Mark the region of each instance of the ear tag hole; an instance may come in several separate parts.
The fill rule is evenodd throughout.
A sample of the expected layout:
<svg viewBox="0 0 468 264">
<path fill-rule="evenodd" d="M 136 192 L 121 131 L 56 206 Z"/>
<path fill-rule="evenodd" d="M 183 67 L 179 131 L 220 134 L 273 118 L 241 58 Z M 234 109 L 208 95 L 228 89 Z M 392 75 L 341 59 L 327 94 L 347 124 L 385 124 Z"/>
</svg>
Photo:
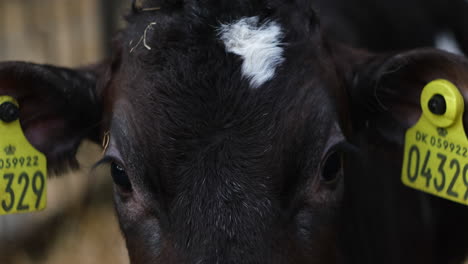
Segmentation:
<svg viewBox="0 0 468 264">
<path fill-rule="evenodd" d="M 45 209 L 47 201 L 47 161 L 45 155 L 34 148 L 28 141 L 23 132 L 20 122 L 20 107 L 14 98 L 7 96 L 0 96 L 0 200 L 0 215 L 19 213 L 24 213 L 38 211 Z"/>
<path fill-rule="evenodd" d="M 436 94 L 429 100 L 428 105 L 428 107 L 431 112 L 432 113 L 436 115 L 442 115 L 446 113 L 446 103 L 445 99 L 442 95 L 438 94 Z"/>
<path fill-rule="evenodd" d="M 418 122 L 412 127 L 407 130 L 405 137 L 404 155 L 401 180 L 406 186 L 446 199 L 463 204 L 468 205 L 468 142 L 463 123 L 464 99 L 457 87 L 449 81 L 440 79 L 433 81 L 426 85 L 422 91 L 420 101 L 422 114 Z"/>
<path fill-rule="evenodd" d="M 461 116 L 464 111 L 464 100 L 462 96 L 455 85 L 446 80 L 437 80 L 430 83 L 423 89 L 420 101 L 424 117 L 435 126 L 446 128 L 455 124 Z"/>
<path fill-rule="evenodd" d="M 10 123 L 18 119 L 19 117 L 19 110 L 18 105 L 12 102 L 3 102 L 0 106 L 0 120 L 1 120 L 7 123 Z"/>
</svg>

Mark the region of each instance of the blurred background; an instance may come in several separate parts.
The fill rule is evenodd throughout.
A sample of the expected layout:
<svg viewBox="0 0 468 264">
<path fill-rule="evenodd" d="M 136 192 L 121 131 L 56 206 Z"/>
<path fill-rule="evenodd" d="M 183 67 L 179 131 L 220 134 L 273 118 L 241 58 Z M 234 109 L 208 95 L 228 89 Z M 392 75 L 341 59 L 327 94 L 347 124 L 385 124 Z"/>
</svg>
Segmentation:
<svg viewBox="0 0 468 264">
<path fill-rule="evenodd" d="M 79 156 L 82 170 L 50 179 L 48 193 L 48 208 L 44 212 L 18 215 L 0 216 L 0 263 L 5 264 L 59 264 L 128 263 L 128 257 L 113 209 L 111 179 L 106 168 L 99 168 L 95 170 L 91 168 L 101 155 L 99 147 L 87 142 L 80 147 Z M 39 63 L 47 63 L 72 67 L 96 62 L 107 55 L 110 49 L 109 44 L 112 35 L 122 25 L 121 16 L 126 11 L 121 0 L 18 0 L 11 1 L 0 0 L 0 61 L 9 60 L 21 60 Z"/>
</svg>

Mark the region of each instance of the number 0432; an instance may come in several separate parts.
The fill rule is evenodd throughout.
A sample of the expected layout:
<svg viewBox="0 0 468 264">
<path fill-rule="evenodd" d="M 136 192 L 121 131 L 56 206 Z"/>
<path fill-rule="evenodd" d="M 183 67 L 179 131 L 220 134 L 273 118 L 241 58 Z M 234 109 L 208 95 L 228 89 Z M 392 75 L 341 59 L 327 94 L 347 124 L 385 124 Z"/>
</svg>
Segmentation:
<svg viewBox="0 0 468 264">
<path fill-rule="evenodd" d="M 460 157 L 455 154 L 445 152 L 430 148 L 423 145 L 414 144 L 409 147 L 405 156 L 405 165 L 403 169 L 402 178 L 403 182 L 409 186 L 432 194 L 440 197 L 464 204 L 468 204 L 468 163 L 466 158 Z"/>
</svg>

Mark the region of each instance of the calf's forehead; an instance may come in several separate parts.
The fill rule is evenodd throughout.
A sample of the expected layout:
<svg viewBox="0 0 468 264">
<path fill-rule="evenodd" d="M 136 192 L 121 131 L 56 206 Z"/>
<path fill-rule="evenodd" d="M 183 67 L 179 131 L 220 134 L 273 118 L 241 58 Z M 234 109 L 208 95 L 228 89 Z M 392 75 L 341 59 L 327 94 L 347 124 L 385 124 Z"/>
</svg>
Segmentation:
<svg viewBox="0 0 468 264">
<path fill-rule="evenodd" d="M 120 82 L 114 87 L 124 103 L 114 105 L 114 119 L 121 119 L 122 115 L 128 116 L 125 122 L 119 121 L 134 130 L 135 138 L 164 142 L 169 139 L 190 143 L 190 139 L 202 139 L 206 142 L 227 137 L 245 138 L 268 145 L 274 136 L 284 133 L 303 135 L 303 130 L 310 130 L 312 139 L 322 140 L 319 131 L 325 131 L 334 118 L 327 80 L 331 67 L 324 58 L 319 40 L 312 49 L 309 42 L 299 41 L 288 36 L 288 28 L 281 20 L 265 19 L 260 16 L 240 17 L 223 20 L 197 20 L 179 15 L 160 14 L 134 17 L 121 40 L 123 44 L 121 68 L 118 73 Z"/>
</svg>

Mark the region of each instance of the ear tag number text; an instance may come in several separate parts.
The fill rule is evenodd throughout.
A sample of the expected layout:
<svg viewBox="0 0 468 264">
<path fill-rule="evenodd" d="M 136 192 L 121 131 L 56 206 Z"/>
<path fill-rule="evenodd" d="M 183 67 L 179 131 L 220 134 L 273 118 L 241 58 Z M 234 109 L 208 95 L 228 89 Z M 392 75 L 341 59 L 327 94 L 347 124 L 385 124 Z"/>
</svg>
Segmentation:
<svg viewBox="0 0 468 264">
<path fill-rule="evenodd" d="M 38 211 L 45 209 L 47 201 L 46 202 L 47 170 L 46 157 L 32 146 L 25 137 L 18 118 L 10 118 L 12 115 L 3 111 L 0 117 L 0 215 L 31 212 Z M 14 110 L 19 108 L 18 104 L 12 97 L 6 96 L 0 96 L 0 110 L 4 110 L 7 105 Z"/>
<path fill-rule="evenodd" d="M 455 202 L 468 205 L 468 141 L 463 124 L 464 100 L 457 87 L 447 80 L 435 80 L 427 85 L 422 92 L 420 101 L 422 109 L 422 114 L 418 122 L 406 132 L 402 173 L 402 182 L 407 186 Z"/>
</svg>

